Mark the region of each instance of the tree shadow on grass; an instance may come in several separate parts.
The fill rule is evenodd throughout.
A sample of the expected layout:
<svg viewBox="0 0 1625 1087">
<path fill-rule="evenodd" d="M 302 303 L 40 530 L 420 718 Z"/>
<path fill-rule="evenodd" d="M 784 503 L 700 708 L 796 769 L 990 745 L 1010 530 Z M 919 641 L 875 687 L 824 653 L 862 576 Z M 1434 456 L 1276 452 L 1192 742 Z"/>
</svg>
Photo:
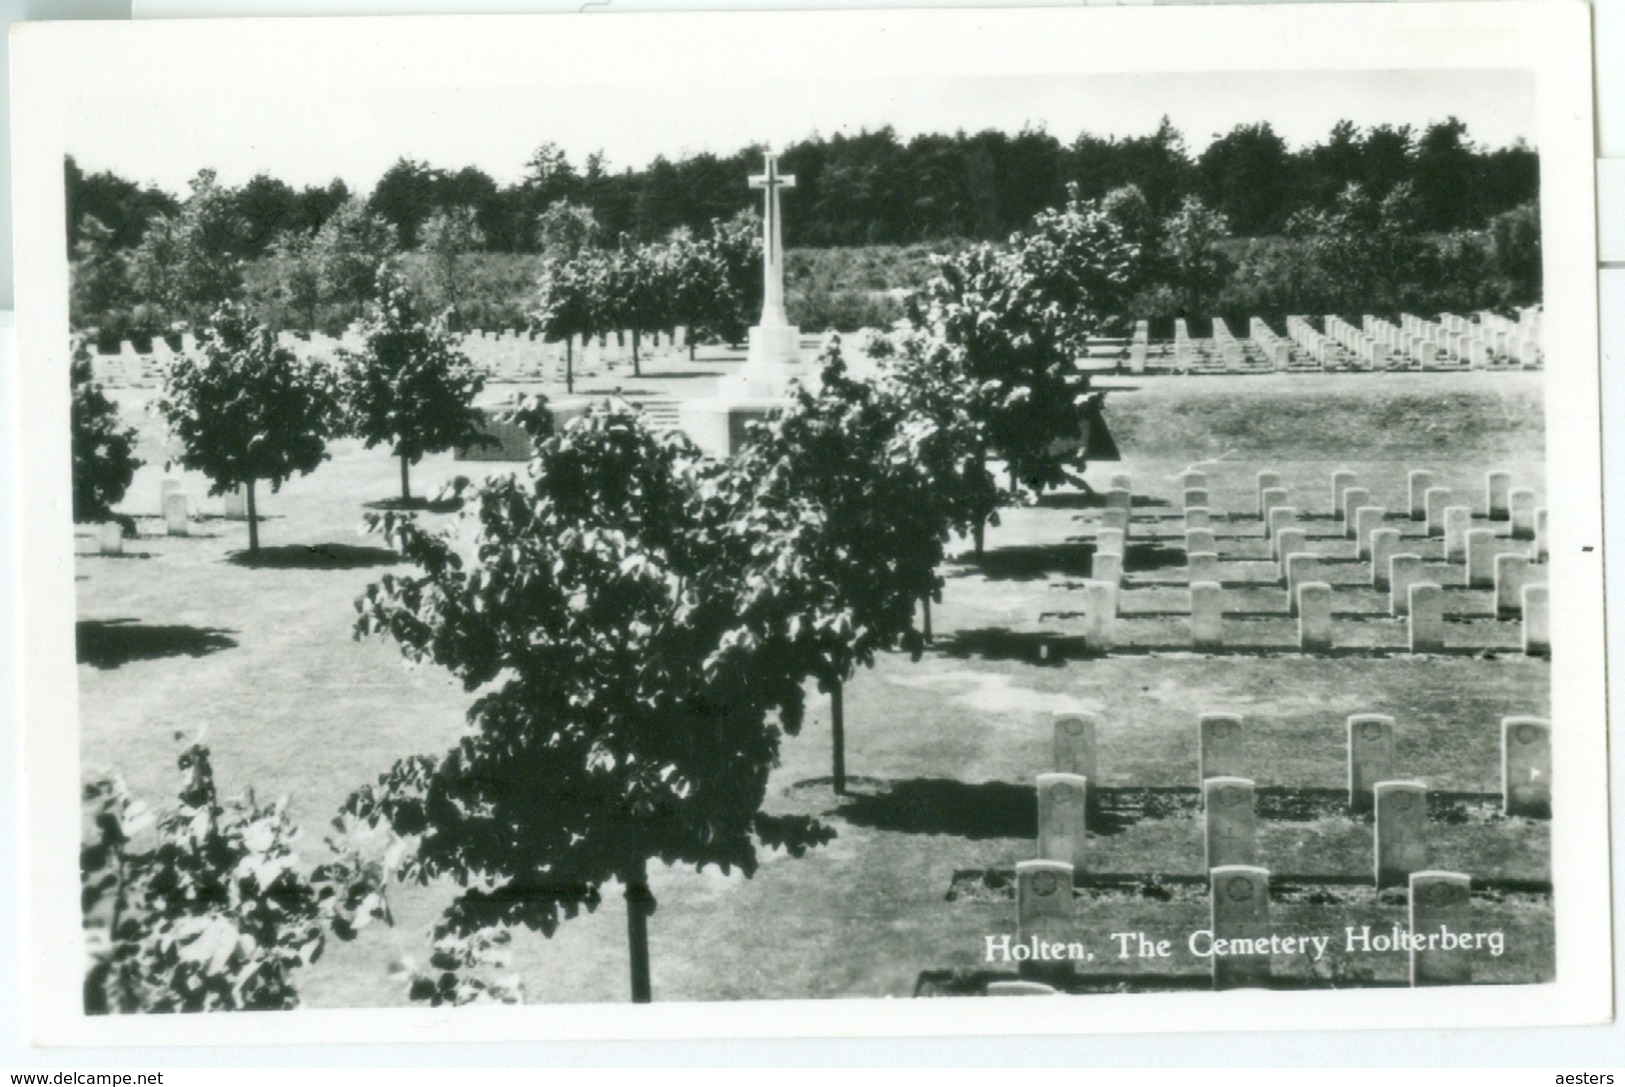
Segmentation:
<svg viewBox="0 0 1625 1087">
<path fill-rule="evenodd" d="M 1090 568 L 1090 550 L 1075 543 L 1045 545 L 1018 545 L 986 550 L 982 556 L 965 555 L 959 560 L 964 567 L 978 571 L 986 578 L 997 580 L 1029 580 L 1043 578 L 1053 574 L 1088 575 Z"/>
<path fill-rule="evenodd" d="M 956 836 L 974 840 L 1005 838 L 1033 838 L 1037 829 L 1037 800 L 1035 787 L 995 781 L 972 784 L 950 779 L 919 778 L 895 781 L 874 794 L 846 796 L 833 813 L 853 824 L 891 832 Z"/>
<path fill-rule="evenodd" d="M 1005 627 L 986 627 L 958 630 L 938 635 L 932 647 L 943 655 L 957 659 L 977 658 L 993 661 L 1017 661 L 1053 667 L 1086 655 L 1086 641 L 1082 636 L 1043 631 L 1013 631 Z"/>
<path fill-rule="evenodd" d="M 256 554 L 245 550 L 230 553 L 226 561 L 238 566 L 263 569 L 352 569 L 401 563 L 403 559 L 399 554 L 387 548 L 330 543 L 314 545 L 292 544 L 260 548 Z"/>
<path fill-rule="evenodd" d="M 236 647 L 238 642 L 229 635 L 236 631 L 180 625 L 149 625 L 127 618 L 107 620 L 81 620 L 76 623 L 77 660 L 100 669 L 112 669 L 132 661 L 158 659 L 177 656 L 199 657 L 224 649 Z"/>
<path fill-rule="evenodd" d="M 424 497 L 414 497 L 409 499 L 394 498 L 371 501 L 363 504 L 366 509 L 383 511 L 449 513 L 455 512 L 462 508 L 462 500 L 454 498 L 435 500 Z"/>
</svg>

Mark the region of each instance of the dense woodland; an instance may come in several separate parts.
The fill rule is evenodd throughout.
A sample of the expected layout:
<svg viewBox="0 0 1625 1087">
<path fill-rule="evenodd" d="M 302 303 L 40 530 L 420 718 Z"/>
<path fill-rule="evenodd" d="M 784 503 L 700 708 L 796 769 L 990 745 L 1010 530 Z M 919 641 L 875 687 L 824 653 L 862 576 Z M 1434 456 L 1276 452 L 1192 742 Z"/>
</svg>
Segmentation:
<svg viewBox="0 0 1625 1087">
<path fill-rule="evenodd" d="M 1266 123 L 1239 125 L 1195 156 L 1167 120 L 1151 135 L 1114 140 L 1083 134 L 1069 144 L 1042 130 L 919 135 L 905 142 L 891 129 L 805 139 L 782 150 L 782 168 L 797 177 L 797 189 L 784 203 L 791 315 L 810 329 L 885 324 L 901 312 L 891 290 L 918 286 L 930 273 L 928 255 L 979 240 L 1003 240 L 1074 196 L 1107 207 L 1143 256 L 1126 308 L 1155 320 L 1179 315 L 1504 307 L 1539 299 L 1538 152 L 1526 146 L 1482 148 L 1453 117 L 1423 128 L 1337 124 L 1321 142 L 1293 149 Z M 722 157 L 706 153 L 617 171 L 599 154 L 575 164 L 556 146 L 544 143 L 515 184 L 503 185 L 478 168 L 447 169 L 402 158 L 369 193 L 352 192 L 342 180 L 297 189 L 265 173 L 238 187 L 223 186 L 205 169 L 182 195 L 66 161 L 68 246 L 75 265 L 73 323 L 105 340 L 167 332 L 227 298 L 246 299 L 274 326 L 335 328 L 359 316 L 377 263 L 395 259 L 420 296 L 451 312 L 453 327 L 523 327 L 531 322 L 536 284 L 548 265 L 592 249 L 667 244 L 674 238 L 704 237 L 760 201 L 745 180 L 762 166 L 759 146 Z"/>
</svg>

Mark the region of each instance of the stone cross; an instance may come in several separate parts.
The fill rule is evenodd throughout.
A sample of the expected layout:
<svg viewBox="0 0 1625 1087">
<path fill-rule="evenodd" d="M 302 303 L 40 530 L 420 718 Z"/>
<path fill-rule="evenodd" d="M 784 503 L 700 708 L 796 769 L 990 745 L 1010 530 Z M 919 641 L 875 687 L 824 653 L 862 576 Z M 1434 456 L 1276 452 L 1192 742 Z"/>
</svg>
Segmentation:
<svg viewBox="0 0 1625 1087">
<path fill-rule="evenodd" d="M 1420 939 L 1412 945 L 1410 953 L 1410 981 L 1412 986 L 1459 985 L 1471 983 L 1471 952 L 1460 945 L 1447 946 L 1443 940 L 1429 941 L 1428 936 L 1438 936 L 1445 931 L 1457 934 L 1473 931 L 1470 913 L 1470 878 L 1464 874 L 1436 871 L 1416 871 L 1409 875 L 1409 932 Z"/>
<path fill-rule="evenodd" d="M 1375 882 L 1378 889 L 1405 884 L 1411 873 L 1425 869 L 1428 854 L 1426 841 L 1427 809 L 1426 786 L 1419 782 L 1389 781 L 1376 784 L 1374 788 L 1375 828 Z"/>
<path fill-rule="evenodd" d="M 1394 717 L 1380 714 L 1356 714 L 1348 717 L 1347 726 L 1349 807 L 1353 813 L 1371 812 L 1374 802 L 1374 790 L 1377 783 L 1392 780 L 1394 756 Z"/>
<path fill-rule="evenodd" d="M 1551 814 L 1551 788 L 1552 758 L 1549 720 L 1534 717 L 1512 716 L 1502 720 L 1502 773 L 1504 814 L 1548 819 Z"/>
<path fill-rule="evenodd" d="M 1211 929 L 1215 940 L 1243 940 L 1262 941 L 1267 948 L 1271 934 L 1269 922 L 1269 873 L 1266 869 L 1249 866 L 1221 866 L 1210 870 Z M 1266 951 L 1261 954 L 1213 955 L 1212 966 L 1215 990 L 1266 986 L 1270 976 L 1270 954 Z"/>
<path fill-rule="evenodd" d="M 764 190 L 763 250 L 764 290 L 762 317 L 761 326 L 787 326 L 789 322 L 783 303 L 783 268 L 782 231 L 779 190 L 795 187 L 795 176 L 779 173 L 777 154 L 768 151 L 764 156 L 764 173 L 749 177 L 749 187 Z"/>
</svg>

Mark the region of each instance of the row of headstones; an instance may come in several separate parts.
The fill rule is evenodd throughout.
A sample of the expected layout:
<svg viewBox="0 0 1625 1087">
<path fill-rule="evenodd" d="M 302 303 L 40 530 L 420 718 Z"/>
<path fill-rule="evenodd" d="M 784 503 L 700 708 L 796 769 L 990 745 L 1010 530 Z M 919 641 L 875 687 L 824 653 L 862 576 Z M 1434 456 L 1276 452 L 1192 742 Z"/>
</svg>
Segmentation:
<svg viewBox="0 0 1625 1087">
<path fill-rule="evenodd" d="M 166 479 L 160 482 L 160 509 L 165 525 L 165 534 L 172 536 L 186 536 L 190 534 L 190 515 L 188 497 L 182 490 L 180 480 Z M 117 555 L 123 552 L 123 526 L 117 522 L 101 522 L 97 527 L 97 543 L 99 552 L 104 555 Z M 246 493 L 239 488 L 226 492 L 223 496 L 223 517 L 230 520 L 247 520 Z"/>
<path fill-rule="evenodd" d="M 1472 507 L 1452 506 L 1449 489 L 1431 487 L 1433 473 L 1418 469 L 1410 473 L 1411 518 L 1427 521 L 1429 536 L 1443 536 L 1446 561 L 1465 563 L 1467 587 L 1493 589 L 1497 617 L 1522 616 L 1525 653 L 1540 656 L 1550 652 L 1549 595 L 1542 568 L 1532 567 L 1530 554 L 1498 551 L 1500 536 L 1494 529 L 1471 529 Z M 1354 473 L 1343 470 L 1333 473 L 1333 501 L 1346 536 L 1355 540 L 1357 558 L 1370 560 L 1372 587 L 1390 591 L 1390 614 L 1408 620 L 1411 652 L 1436 652 L 1444 647 L 1443 586 L 1421 580 L 1422 556 L 1399 553 L 1401 535 L 1397 529 L 1379 529 L 1387 510 L 1363 504 L 1370 492 L 1354 486 Z M 1288 594 L 1288 615 L 1298 617 L 1300 649 L 1320 652 L 1332 648 L 1331 586 L 1318 580 L 1319 556 L 1299 550 L 1307 534 L 1294 526 L 1298 510 L 1285 505 L 1287 494 L 1275 472 L 1263 471 L 1258 474 L 1258 510 Z M 1100 649 L 1110 648 L 1114 640 L 1125 549 L 1131 522 L 1132 494 L 1127 476 L 1116 476 L 1106 494 L 1090 577 L 1084 584 L 1087 644 Z M 1205 473 L 1187 471 L 1184 475 L 1185 545 L 1191 594 L 1192 638 L 1197 649 L 1222 646 L 1222 590 Z M 1511 538 L 1534 540 L 1534 563 L 1544 563 L 1548 555 L 1546 509 L 1536 509 L 1534 491 L 1510 488 L 1510 473 L 1494 470 L 1487 475 L 1488 517 L 1511 522 Z"/>
<path fill-rule="evenodd" d="M 1400 883 L 1410 873 L 1426 866 L 1426 785 L 1396 778 L 1394 717 L 1368 713 L 1348 716 L 1346 724 L 1346 756 L 1349 810 L 1355 814 L 1374 813 L 1374 880 L 1378 890 Z M 1255 782 L 1245 776 L 1244 726 L 1241 716 L 1212 713 L 1199 715 L 1197 744 L 1198 782 L 1205 818 L 1205 867 L 1257 863 Z M 1037 775 L 1038 815 L 1038 859 L 1067 862 L 1079 873 L 1089 868 L 1086 844 L 1090 782 L 1099 783 L 1098 722 L 1092 714 L 1068 713 L 1053 716 L 1053 770 Z M 1500 730 L 1502 811 L 1507 815 L 1548 819 L 1551 809 L 1551 750 L 1549 721 L 1531 716 L 1503 717 Z"/>
<path fill-rule="evenodd" d="M 1251 319 L 1249 332 L 1250 337 L 1276 371 L 1288 369 L 1292 359 L 1292 348 L 1289 342 L 1276 334 L 1263 319 L 1256 317 Z"/>
<path fill-rule="evenodd" d="M 1393 717 L 1360 713 L 1347 718 L 1347 751 L 1350 810 L 1374 814 L 1374 884 L 1379 890 L 1402 885 L 1410 888 L 1411 934 L 1424 933 L 1441 923 L 1463 932 L 1470 878 L 1459 873 L 1427 872 L 1426 787 L 1424 783 L 1392 780 L 1394 758 Z M 1068 943 L 1075 927 L 1077 907 L 1072 888 L 1077 874 L 1085 870 L 1089 781 L 1098 781 L 1097 721 L 1091 714 L 1056 714 L 1054 721 L 1054 772 L 1038 775 L 1038 859 L 1017 863 L 1018 948 L 1033 950 L 1024 967 L 1043 970 L 1038 945 L 1051 936 Z M 1242 720 L 1234 715 L 1204 714 L 1198 721 L 1198 775 L 1203 798 L 1205 867 L 1209 870 L 1212 931 L 1215 939 L 1247 938 L 1247 923 L 1268 929 L 1268 870 L 1257 866 L 1256 783 L 1240 776 Z M 1506 717 L 1501 730 L 1503 813 L 1543 819 L 1550 816 L 1551 749 L 1549 721 L 1531 717 Z M 1438 949 L 1425 945 L 1412 948 L 1412 984 L 1463 983 L 1471 979 L 1471 959 L 1463 954 L 1433 955 Z M 1269 978 L 1269 954 L 1213 957 L 1215 988 L 1262 984 Z M 1018 995 L 1044 989 L 990 989 L 991 995 Z M 1452 907 L 1452 917 L 1429 915 L 1431 906 Z"/>
<path fill-rule="evenodd" d="M 1441 352 L 1457 365 L 1479 369 L 1494 365 L 1516 364 L 1528 368 L 1537 367 L 1541 362 L 1539 310 L 1528 310 L 1516 324 L 1490 313 L 1480 313 L 1475 320 L 1453 314 L 1444 314 L 1437 323 L 1403 313 L 1398 326 L 1367 316 L 1368 330 L 1379 330 L 1391 347 L 1404 350 L 1419 362 Z"/>
<path fill-rule="evenodd" d="M 1415 871 L 1408 875 L 1408 927 L 1392 934 L 1373 937 L 1368 926 L 1361 936 L 1367 947 L 1408 951 L 1411 986 L 1466 985 L 1472 982 L 1475 942 L 1462 936 L 1472 933 L 1471 878 L 1468 874 L 1440 871 Z M 1013 947 L 1024 981 L 990 983 L 988 995 L 1047 995 L 1059 991 L 1037 977 L 1065 985 L 1083 948 L 1077 940 L 1077 903 L 1072 888 L 1072 866 L 1063 862 L 1032 859 L 1016 864 L 1017 940 Z M 1247 865 L 1223 865 L 1209 870 L 1209 930 L 1212 941 L 1212 979 L 1215 990 L 1269 986 L 1272 951 L 1281 938 L 1270 934 L 1270 872 L 1265 868 Z"/>
</svg>

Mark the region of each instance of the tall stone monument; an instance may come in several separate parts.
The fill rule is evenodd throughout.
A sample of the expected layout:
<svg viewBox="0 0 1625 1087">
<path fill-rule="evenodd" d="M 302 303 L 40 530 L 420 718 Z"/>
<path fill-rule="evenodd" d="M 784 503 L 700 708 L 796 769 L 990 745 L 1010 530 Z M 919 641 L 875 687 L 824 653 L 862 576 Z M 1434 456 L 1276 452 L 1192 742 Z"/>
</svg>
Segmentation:
<svg viewBox="0 0 1625 1087">
<path fill-rule="evenodd" d="M 761 320 L 749 330 L 749 347 L 746 364 L 736 375 L 722 380 L 714 397 L 686 401 L 679 410 L 682 428 L 703 451 L 718 457 L 730 455 L 744 443 L 747 423 L 763 420 L 786 405 L 790 381 L 814 382 L 816 374 L 800 360 L 800 330 L 790 323 L 784 308 L 782 220 L 780 209 L 780 190 L 795 187 L 795 176 L 779 173 L 776 153 L 766 152 L 764 173 L 750 177 L 750 187 L 764 190 L 763 253 L 764 290 Z"/>
</svg>

